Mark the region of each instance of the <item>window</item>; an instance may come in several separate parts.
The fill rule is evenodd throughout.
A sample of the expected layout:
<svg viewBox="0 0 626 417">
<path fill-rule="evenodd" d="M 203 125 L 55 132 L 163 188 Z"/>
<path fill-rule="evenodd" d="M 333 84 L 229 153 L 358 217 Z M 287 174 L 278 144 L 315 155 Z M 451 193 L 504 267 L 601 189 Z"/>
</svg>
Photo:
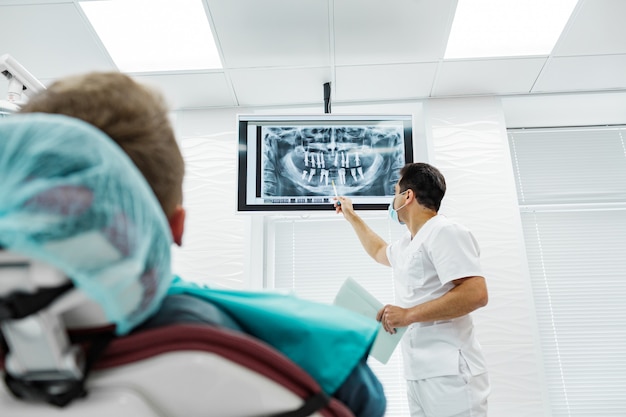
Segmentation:
<svg viewBox="0 0 626 417">
<path fill-rule="evenodd" d="M 269 248 L 267 287 L 272 288 L 293 290 L 301 297 L 325 303 L 331 303 L 346 278 L 351 277 L 355 279 L 383 303 L 394 303 L 392 269 L 378 264 L 368 256 L 348 222 L 341 215 L 335 217 L 303 218 L 283 217 L 267 218 L 268 241 L 266 247 Z M 406 394 L 406 384 L 403 374 L 401 353 L 398 347 L 389 362 L 384 366 L 371 357 L 369 364 L 383 384 L 388 401 L 386 417 L 403 417 L 409 415 Z M 398 238 L 406 229 L 391 223 L 384 213 L 363 218 L 373 230 L 389 242 Z"/>
<path fill-rule="evenodd" d="M 626 183 L 626 127 L 588 127 L 584 128 L 523 129 L 509 130 L 509 138 L 536 311 L 549 398 L 553 416 L 625 416 L 626 412 L 626 299 Z"/>
</svg>

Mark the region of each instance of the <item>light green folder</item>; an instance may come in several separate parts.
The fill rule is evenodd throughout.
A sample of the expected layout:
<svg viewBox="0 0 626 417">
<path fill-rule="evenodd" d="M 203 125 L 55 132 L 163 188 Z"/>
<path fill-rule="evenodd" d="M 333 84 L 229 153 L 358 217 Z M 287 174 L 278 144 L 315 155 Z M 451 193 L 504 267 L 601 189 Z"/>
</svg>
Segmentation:
<svg viewBox="0 0 626 417">
<path fill-rule="evenodd" d="M 370 318 L 376 319 L 377 313 L 384 305 L 379 301 L 352 278 L 347 278 L 337 294 L 333 304 L 347 309 Z M 381 327 L 371 349 L 370 355 L 382 363 L 386 364 L 406 330 L 406 327 L 396 329 L 396 333 L 392 334 L 388 333 Z"/>
</svg>

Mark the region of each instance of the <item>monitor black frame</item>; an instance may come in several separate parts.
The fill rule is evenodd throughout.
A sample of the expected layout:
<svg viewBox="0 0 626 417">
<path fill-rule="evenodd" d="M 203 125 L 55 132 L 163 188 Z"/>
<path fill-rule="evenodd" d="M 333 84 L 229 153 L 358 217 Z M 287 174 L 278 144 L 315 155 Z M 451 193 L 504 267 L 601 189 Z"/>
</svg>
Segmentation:
<svg viewBox="0 0 626 417">
<path fill-rule="evenodd" d="M 372 158 L 382 159 L 385 165 L 393 164 L 393 171 L 389 166 L 383 175 L 398 177 L 399 168 L 407 163 L 413 162 L 413 115 L 338 115 L 324 114 L 322 115 L 238 115 L 238 176 L 237 211 L 245 213 L 332 211 L 334 192 L 330 192 L 330 186 L 323 184 L 319 186 L 328 189 L 326 195 L 317 194 L 293 196 L 262 196 L 263 176 L 263 133 L 265 128 L 266 137 L 272 131 L 287 132 L 302 129 L 320 128 L 343 132 L 356 127 L 358 131 L 377 132 L 380 138 L 380 131 L 390 132 L 391 138 L 374 139 L 379 142 L 396 138 L 400 134 L 400 143 L 391 149 L 395 153 L 385 157 L 385 152 L 391 153 L 388 148 L 376 148 L 376 154 Z M 387 178 L 386 191 L 375 195 L 354 195 L 342 192 L 348 189 L 345 172 L 342 179 L 345 185 L 337 184 L 340 196 L 344 194 L 352 199 L 355 210 L 386 210 L 393 195 L 393 190 L 389 187 Z M 295 178 L 292 171 L 297 167 L 291 166 L 291 180 L 303 182 L 306 175 L 302 172 L 302 179 Z M 285 176 L 286 170 L 275 174 L 277 182 Z M 396 160 L 400 158 L 399 151 L 403 152 L 401 164 Z M 355 184 L 359 174 L 352 173 Z M 325 183 L 329 180 L 327 172 Z M 395 156 L 396 161 L 390 161 Z M 366 179 L 361 172 L 361 178 Z M 373 181 L 371 174 L 368 178 Z"/>
</svg>

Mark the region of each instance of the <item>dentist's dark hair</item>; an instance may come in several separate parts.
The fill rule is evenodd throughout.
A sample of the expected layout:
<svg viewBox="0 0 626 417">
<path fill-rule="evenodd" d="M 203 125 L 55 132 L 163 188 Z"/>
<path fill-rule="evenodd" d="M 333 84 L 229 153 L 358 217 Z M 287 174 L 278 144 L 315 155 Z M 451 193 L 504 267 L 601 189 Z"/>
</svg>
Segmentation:
<svg viewBox="0 0 626 417">
<path fill-rule="evenodd" d="M 410 189 L 414 192 L 418 203 L 427 208 L 438 211 L 446 191 L 446 185 L 445 178 L 438 169 L 431 165 L 426 163 L 408 163 L 400 171 L 400 179 L 398 183 L 401 192 Z"/>
</svg>

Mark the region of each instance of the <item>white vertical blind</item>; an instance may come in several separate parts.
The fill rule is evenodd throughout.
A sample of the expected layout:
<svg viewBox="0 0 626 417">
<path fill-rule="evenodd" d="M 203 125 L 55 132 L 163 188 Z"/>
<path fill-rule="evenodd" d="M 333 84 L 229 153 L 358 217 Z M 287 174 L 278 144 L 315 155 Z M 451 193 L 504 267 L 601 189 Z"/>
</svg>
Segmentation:
<svg viewBox="0 0 626 417">
<path fill-rule="evenodd" d="M 556 417 L 626 417 L 626 151 L 623 127 L 513 130 L 508 133 L 515 173 L 528 260 L 552 415 Z"/>
<path fill-rule="evenodd" d="M 626 128 L 613 128 L 576 128 L 513 130 L 509 132 L 513 163 L 516 170 L 516 179 L 519 202 L 523 205 L 578 203 L 626 202 L 626 160 L 625 156 Z"/>
<path fill-rule="evenodd" d="M 268 277 L 268 287 L 293 290 L 298 296 L 320 302 L 331 304 L 345 278 L 350 277 L 355 279 L 383 303 L 394 303 L 392 269 L 378 264 L 366 254 L 351 226 L 340 216 L 317 218 L 273 218 L 267 222 L 273 236 L 273 256 L 267 260 L 273 264 L 273 276 Z M 406 393 L 406 383 L 403 375 L 401 351 L 397 348 L 390 361 L 384 366 L 371 357 L 368 363 L 383 384 L 388 403 L 386 417 L 405 417 L 409 414 Z M 385 215 L 364 219 L 372 229 L 387 241 L 395 240 L 406 229 L 390 223 Z"/>
</svg>

